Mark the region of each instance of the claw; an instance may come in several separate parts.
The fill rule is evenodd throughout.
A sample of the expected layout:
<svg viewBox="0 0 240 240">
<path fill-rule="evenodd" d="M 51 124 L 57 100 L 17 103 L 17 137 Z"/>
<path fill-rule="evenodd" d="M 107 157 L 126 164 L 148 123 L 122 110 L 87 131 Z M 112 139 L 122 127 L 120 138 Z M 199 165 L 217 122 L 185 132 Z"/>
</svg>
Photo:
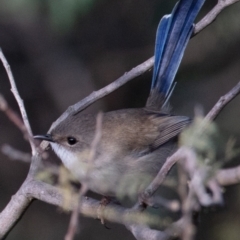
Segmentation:
<svg viewBox="0 0 240 240">
<path fill-rule="evenodd" d="M 106 226 L 103 215 L 103 212 L 106 206 L 111 202 L 111 198 L 109 197 L 103 196 L 100 202 L 99 206 L 97 210 L 97 217 L 105 227 L 105 228 L 110 229 L 110 228 Z"/>
</svg>

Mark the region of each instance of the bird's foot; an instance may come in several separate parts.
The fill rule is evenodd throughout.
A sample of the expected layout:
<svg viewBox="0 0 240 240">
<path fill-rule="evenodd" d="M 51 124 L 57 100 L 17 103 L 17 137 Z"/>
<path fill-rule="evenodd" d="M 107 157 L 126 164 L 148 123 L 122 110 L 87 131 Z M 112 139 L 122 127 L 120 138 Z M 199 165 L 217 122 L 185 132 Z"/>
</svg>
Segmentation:
<svg viewBox="0 0 240 240">
<path fill-rule="evenodd" d="M 110 197 L 103 196 L 100 202 L 99 206 L 97 210 L 97 220 L 98 218 L 101 222 L 101 224 L 102 224 L 108 229 L 109 229 L 106 225 L 104 220 L 104 216 L 103 215 L 105 207 L 112 201 L 112 198 Z"/>
</svg>

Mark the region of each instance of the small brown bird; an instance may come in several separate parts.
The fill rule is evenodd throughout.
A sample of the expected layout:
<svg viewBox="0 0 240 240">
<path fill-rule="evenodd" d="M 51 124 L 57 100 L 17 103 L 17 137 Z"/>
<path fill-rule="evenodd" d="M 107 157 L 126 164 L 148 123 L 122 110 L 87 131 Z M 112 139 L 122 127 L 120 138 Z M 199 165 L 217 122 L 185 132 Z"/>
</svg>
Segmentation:
<svg viewBox="0 0 240 240">
<path fill-rule="evenodd" d="M 97 114 L 85 114 L 82 112 L 71 115 L 50 130 L 47 135 L 38 135 L 34 138 L 49 141 L 53 149 L 63 163 L 80 182 L 86 183 L 89 189 L 104 196 L 112 196 L 135 195 L 142 191 L 154 178 L 162 166 L 166 159 L 176 148 L 177 135 L 190 123 L 189 117 L 179 116 L 174 116 L 167 113 L 165 105 L 171 94 L 175 75 L 183 55 L 184 51 L 192 33 L 193 27 L 193 22 L 200 9 L 203 4 L 204 0 L 180 0 L 173 10 L 172 14 L 163 17 L 159 25 L 156 38 L 155 59 L 151 92 L 145 108 L 137 109 L 126 109 L 109 112 L 104 113 L 102 119 L 101 133 L 101 138 L 97 145 L 94 159 L 89 164 L 89 155 L 91 147 L 96 131 L 96 120 Z"/>
</svg>

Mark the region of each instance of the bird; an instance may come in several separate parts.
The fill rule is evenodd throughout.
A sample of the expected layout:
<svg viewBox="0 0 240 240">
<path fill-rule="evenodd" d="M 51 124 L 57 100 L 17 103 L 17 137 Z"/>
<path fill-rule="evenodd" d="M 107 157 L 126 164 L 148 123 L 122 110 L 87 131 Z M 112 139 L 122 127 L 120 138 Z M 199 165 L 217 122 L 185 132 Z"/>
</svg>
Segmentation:
<svg viewBox="0 0 240 240">
<path fill-rule="evenodd" d="M 187 45 L 193 32 L 195 19 L 205 0 L 179 0 L 173 9 L 171 14 L 165 16 L 161 19 L 157 29 L 155 47 L 155 56 L 152 80 L 149 96 L 143 108 L 133 108 L 117 110 L 103 113 L 101 120 L 101 135 L 95 149 L 95 156 L 90 162 L 89 158 L 92 144 L 96 134 L 96 121 L 98 114 L 87 114 L 82 111 L 71 114 L 65 119 L 49 130 L 47 134 L 33 136 L 36 139 L 48 141 L 56 154 L 61 160 L 64 165 L 80 183 L 86 184 L 88 189 L 103 196 L 114 197 L 136 196 L 144 190 L 157 174 L 166 160 L 177 148 L 178 135 L 191 123 L 191 119 L 186 116 L 176 116 L 170 113 L 168 103 L 170 97 L 173 91 L 175 83 L 175 76 L 180 64 Z"/>
</svg>

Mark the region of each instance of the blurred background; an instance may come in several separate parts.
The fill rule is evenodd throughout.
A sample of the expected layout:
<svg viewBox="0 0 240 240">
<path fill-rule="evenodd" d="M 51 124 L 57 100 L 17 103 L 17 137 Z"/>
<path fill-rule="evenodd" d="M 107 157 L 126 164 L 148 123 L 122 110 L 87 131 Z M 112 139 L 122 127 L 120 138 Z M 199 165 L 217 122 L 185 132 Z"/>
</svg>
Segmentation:
<svg viewBox="0 0 240 240">
<path fill-rule="evenodd" d="M 156 28 L 161 17 L 166 13 L 170 13 L 176 1 L 172 0 L 123 0 L 119 1 L 105 0 L 0 0 L 0 45 L 11 66 L 19 90 L 27 111 L 34 134 L 46 133 L 50 126 L 68 106 L 75 103 L 92 92 L 110 83 L 137 65 L 141 63 L 153 55 Z M 228 91 L 239 81 L 240 69 L 240 53 L 239 49 L 240 35 L 240 2 L 223 11 L 214 23 L 191 40 L 177 75 L 177 84 L 171 100 L 174 113 L 193 117 L 195 106 L 201 106 L 206 114 L 220 97 Z M 27 211 L 21 220 L 8 236 L 8 240 L 23 239 L 32 239 L 36 240 L 49 239 L 63 239 L 67 229 L 70 215 L 55 207 L 36 200 Z M 220 208 L 205 209 L 200 215 L 197 239 L 239 240 L 240 230 L 239 226 L 240 218 L 240 186 L 232 186 L 225 189 L 225 205 Z M 150 87 L 152 71 L 149 71 L 93 105 L 85 111 L 92 112 L 144 106 Z M 8 159 L 4 154 L 0 153 L 0 210 L 5 206 L 24 180 L 27 174 L 29 165 L 25 163 Z M 82 218 L 81 233 L 75 238 L 93 240 L 98 239 L 124 239 L 134 240 L 133 236 L 122 226 L 111 223 L 107 224 L 112 230 L 105 229 L 97 220 Z M 240 130 L 239 124 L 240 114 L 240 96 L 229 103 L 216 120 L 224 139 L 235 138 L 239 148 Z M 6 144 L 25 152 L 30 152 L 29 146 L 18 129 L 0 111 L 0 145 Z M 10 90 L 10 86 L 4 68 L 0 66 L 0 91 L 14 110 L 19 112 L 16 102 Z M 207 0 L 197 20 L 200 20 L 217 2 L 212 0 Z M 234 166 L 240 163 L 239 156 L 226 166 Z"/>
</svg>

